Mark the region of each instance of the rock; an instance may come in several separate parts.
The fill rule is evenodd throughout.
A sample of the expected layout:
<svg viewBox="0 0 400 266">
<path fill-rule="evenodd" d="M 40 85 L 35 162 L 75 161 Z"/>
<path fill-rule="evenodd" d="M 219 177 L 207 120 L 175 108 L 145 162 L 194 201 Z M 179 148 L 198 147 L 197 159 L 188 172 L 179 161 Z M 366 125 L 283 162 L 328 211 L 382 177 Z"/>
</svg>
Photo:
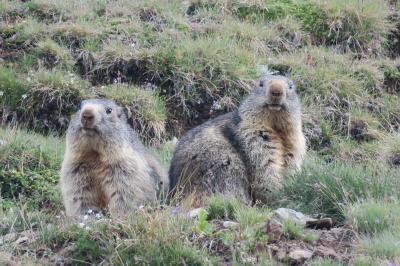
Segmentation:
<svg viewBox="0 0 400 266">
<path fill-rule="evenodd" d="M 280 208 L 276 210 L 275 209 L 274 213 L 277 218 L 282 221 L 287 220 L 293 221 L 295 223 L 299 225 L 304 226 L 308 223 L 307 222 L 313 221 L 317 221 L 317 219 L 312 218 L 303 214 L 300 212 L 295 211 L 291 209 L 285 208 Z"/>
<path fill-rule="evenodd" d="M 320 122 L 316 116 L 312 115 L 305 115 L 303 125 L 304 123 L 304 127 L 303 131 L 305 136 L 308 143 L 312 148 L 316 148 L 321 147 L 321 145 L 325 146 L 329 146 L 329 143 L 326 143 L 327 141 L 324 137 L 322 133 L 321 123 Z"/>
<path fill-rule="evenodd" d="M 11 253 L 0 251 L 0 265 L 5 266 L 12 266 L 17 265 L 15 264 L 17 263 L 13 262 Z"/>
<path fill-rule="evenodd" d="M 303 249 L 296 249 L 292 251 L 290 251 L 288 255 L 289 259 L 297 263 L 302 263 L 307 260 L 311 258 L 313 254 L 313 252 L 309 250 Z"/>
<path fill-rule="evenodd" d="M 223 223 L 223 227 L 229 229 L 237 229 L 239 227 L 239 223 L 231 221 L 224 221 Z"/>
<path fill-rule="evenodd" d="M 10 233 L 5 235 L 4 235 L 2 239 L 4 240 L 2 241 L 9 242 L 15 241 L 16 238 L 17 240 L 17 234 L 15 233 Z"/>
<path fill-rule="evenodd" d="M 25 236 L 22 236 L 18 238 L 15 242 L 15 244 L 19 244 L 17 245 L 23 244 L 27 242 L 28 242 L 29 238 Z"/>
<path fill-rule="evenodd" d="M 325 246 L 320 245 L 318 246 L 317 246 L 315 251 L 315 255 L 322 257 L 328 257 L 334 259 L 340 259 L 340 257 L 336 252 L 336 251 L 329 247 L 325 247 Z"/>
<path fill-rule="evenodd" d="M 268 236 L 268 243 L 270 243 L 275 242 L 280 240 L 283 234 L 283 225 L 278 221 L 274 219 L 270 220 L 269 220 L 266 225 L 266 233 Z"/>
<path fill-rule="evenodd" d="M 279 261 L 284 261 L 286 258 L 286 252 L 283 250 L 278 250 L 276 254 L 276 259 Z"/>
<path fill-rule="evenodd" d="M 209 213 L 203 208 L 198 208 L 194 209 L 188 212 L 187 215 L 190 219 L 192 219 L 197 218 L 202 211 L 206 212 L 204 213 Z"/>
<path fill-rule="evenodd" d="M 0 147 L 3 146 L 4 146 L 8 143 L 5 141 L 0 139 Z"/>
<path fill-rule="evenodd" d="M 34 232 L 30 230 L 26 230 L 26 231 L 21 232 L 19 237 L 14 243 L 18 245 L 20 245 L 25 244 L 25 243 L 34 241 L 35 237 L 35 236 Z"/>
</svg>

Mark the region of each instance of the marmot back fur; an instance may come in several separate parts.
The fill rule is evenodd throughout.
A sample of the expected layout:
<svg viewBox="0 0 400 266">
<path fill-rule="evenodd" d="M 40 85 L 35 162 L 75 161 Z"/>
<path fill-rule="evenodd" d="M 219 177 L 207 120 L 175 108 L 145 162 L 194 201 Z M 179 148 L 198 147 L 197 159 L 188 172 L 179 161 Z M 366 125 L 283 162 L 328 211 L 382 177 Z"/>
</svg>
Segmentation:
<svg viewBox="0 0 400 266">
<path fill-rule="evenodd" d="M 236 111 L 220 116 L 201 125 L 187 132 L 179 142 L 173 157 L 169 173 L 171 194 L 183 196 L 193 193 L 197 201 L 213 193 L 235 197 L 247 203 L 259 200 L 265 202 L 268 196 L 268 191 L 281 185 L 282 176 L 292 171 L 300 168 L 306 150 L 305 139 L 302 132 L 301 113 L 301 106 L 292 81 L 282 76 L 268 76 L 261 78 L 258 85 L 245 99 Z"/>
<path fill-rule="evenodd" d="M 67 215 L 72 216 L 84 214 L 87 209 L 93 209 L 97 211 L 108 209 L 112 215 L 127 214 L 129 210 L 154 200 L 161 194 L 166 194 L 168 187 L 167 173 L 156 159 L 140 142 L 136 134 L 128 124 L 122 108 L 109 100 L 95 99 L 83 101 L 80 109 L 72 118 L 66 136 L 66 148 L 65 155 L 62 165 L 60 183 Z"/>
</svg>

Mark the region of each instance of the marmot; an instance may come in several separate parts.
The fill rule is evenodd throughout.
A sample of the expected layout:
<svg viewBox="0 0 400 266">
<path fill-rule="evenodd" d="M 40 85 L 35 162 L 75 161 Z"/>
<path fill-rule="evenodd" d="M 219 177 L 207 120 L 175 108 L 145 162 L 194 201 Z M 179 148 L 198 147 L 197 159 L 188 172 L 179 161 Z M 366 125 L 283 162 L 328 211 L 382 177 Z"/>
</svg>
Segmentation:
<svg viewBox="0 0 400 266">
<path fill-rule="evenodd" d="M 128 211 L 143 204 L 151 202 L 159 196 L 168 192 L 168 181 L 167 172 L 154 156 L 142 145 L 133 129 L 128 125 L 126 116 L 122 108 L 112 101 L 103 99 L 93 99 L 83 101 L 79 110 L 72 118 L 67 131 L 65 156 L 62 165 L 60 183 L 67 215 L 74 216 L 84 214 L 87 209 L 98 211 L 108 210 L 113 215 L 127 214 Z"/>
<path fill-rule="evenodd" d="M 270 190 L 280 186 L 283 175 L 300 168 L 306 150 L 305 139 L 302 131 L 301 112 L 301 106 L 292 81 L 285 77 L 269 75 L 260 79 L 258 85 L 244 100 L 237 110 L 218 117 L 188 131 L 180 140 L 174 153 L 169 173 L 170 181 L 170 195 L 185 196 L 193 192 L 197 201 L 213 193 L 235 197 L 246 203 L 254 202 L 258 200 L 265 202 Z"/>
</svg>

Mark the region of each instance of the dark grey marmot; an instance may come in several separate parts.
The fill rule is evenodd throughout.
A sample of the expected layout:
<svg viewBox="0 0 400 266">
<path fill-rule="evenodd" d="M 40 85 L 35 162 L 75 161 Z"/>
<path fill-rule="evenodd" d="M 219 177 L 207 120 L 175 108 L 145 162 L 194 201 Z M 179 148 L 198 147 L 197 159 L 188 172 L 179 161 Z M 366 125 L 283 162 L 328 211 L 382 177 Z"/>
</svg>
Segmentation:
<svg viewBox="0 0 400 266">
<path fill-rule="evenodd" d="M 130 210 L 139 206 L 154 201 L 161 194 L 166 194 L 168 187 L 167 174 L 163 167 L 157 160 L 140 142 L 135 132 L 128 124 L 123 109 L 112 101 L 102 99 L 84 100 L 80 109 L 72 118 L 66 136 L 66 148 L 64 160 L 62 164 L 60 183 L 67 215 L 72 216 L 83 215 L 88 208 L 96 211 L 109 210 L 112 215 L 121 215 L 128 214 Z"/>
<path fill-rule="evenodd" d="M 171 195 L 183 197 L 194 193 L 195 202 L 201 201 L 204 197 L 215 193 L 235 197 L 247 203 L 259 200 L 265 202 L 271 189 L 279 187 L 282 181 L 282 176 L 300 168 L 306 150 L 305 139 L 302 131 L 301 112 L 301 106 L 293 82 L 285 77 L 268 75 L 260 79 L 258 86 L 243 101 L 238 110 L 218 117 L 188 131 L 180 140 L 175 151 L 169 173 Z"/>
</svg>

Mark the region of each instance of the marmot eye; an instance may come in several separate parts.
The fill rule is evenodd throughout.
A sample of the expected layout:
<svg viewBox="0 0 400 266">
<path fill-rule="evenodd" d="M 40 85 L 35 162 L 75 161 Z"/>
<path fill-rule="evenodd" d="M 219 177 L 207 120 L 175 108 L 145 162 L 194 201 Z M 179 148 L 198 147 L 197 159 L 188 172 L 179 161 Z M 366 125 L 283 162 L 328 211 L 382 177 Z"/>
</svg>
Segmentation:
<svg viewBox="0 0 400 266">
<path fill-rule="evenodd" d="M 259 87 L 263 87 L 264 86 L 264 82 L 262 81 L 259 82 Z"/>
<path fill-rule="evenodd" d="M 106 108 L 106 113 L 109 114 L 112 112 L 112 108 Z"/>
</svg>

